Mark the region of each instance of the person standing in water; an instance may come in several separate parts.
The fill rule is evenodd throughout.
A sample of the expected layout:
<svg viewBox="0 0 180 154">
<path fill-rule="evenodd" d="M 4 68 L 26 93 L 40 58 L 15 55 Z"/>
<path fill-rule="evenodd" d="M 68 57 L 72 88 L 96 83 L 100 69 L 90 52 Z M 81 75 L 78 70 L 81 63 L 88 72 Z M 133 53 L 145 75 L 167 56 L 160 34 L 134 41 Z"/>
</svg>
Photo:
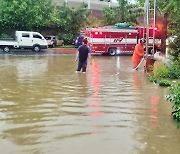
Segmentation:
<svg viewBox="0 0 180 154">
<path fill-rule="evenodd" d="M 143 38 L 142 40 L 141 38 L 140 43 L 138 43 L 135 47 L 132 58 L 133 66 L 134 69 L 137 67 L 140 62 L 142 57 L 145 55 L 144 52 L 144 43 L 146 42 Z"/>
<path fill-rule="evenodd" d="M 90 60 L 90 65 L 91 63 L 91 51 L 89 46 L 87 46 L 88 42 L 86 38 L 84 39 L 83 40 L 83 44 L 78 47 L 75 59 L 75 61 L 78 61 L 78 66 L 76 72 L 80 72 L 82 70 L 83 73 L 87 72 L 86 71 L 88 59 Z"/>
</svg>

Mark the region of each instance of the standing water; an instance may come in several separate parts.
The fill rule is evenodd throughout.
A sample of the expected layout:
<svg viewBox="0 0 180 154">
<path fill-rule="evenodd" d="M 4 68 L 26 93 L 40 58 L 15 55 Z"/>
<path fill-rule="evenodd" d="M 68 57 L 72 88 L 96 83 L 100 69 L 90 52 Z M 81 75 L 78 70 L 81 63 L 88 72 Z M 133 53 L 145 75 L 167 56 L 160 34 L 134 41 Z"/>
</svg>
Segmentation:
<svg viewBox="0 0 180 154">
<path fill-rule="evenodd" d="M 88 66 L 86 74 L 79 73 L 75 73 L 76 65 L 73 55 L 30 55 L 26 56 L 20 55 L 5 55 L 0 56 L 0 138 L 0 150 L 2 154 L 104 154 L 154 154 L 158 153 L 167 154 L 171 153 L 175 154 L 179 154 L 180 148 L 180 132 L 170 116 L 171 110 L 171 104 L 167 102 L 164 96 L 170 92 L 167 88 L 161 88 L 149 82 L 141 67 L 137 72 L 132 70 L 131 56 L 106 57 L 102 56 L 93 56 L 93 64 Z"/>
</svg>

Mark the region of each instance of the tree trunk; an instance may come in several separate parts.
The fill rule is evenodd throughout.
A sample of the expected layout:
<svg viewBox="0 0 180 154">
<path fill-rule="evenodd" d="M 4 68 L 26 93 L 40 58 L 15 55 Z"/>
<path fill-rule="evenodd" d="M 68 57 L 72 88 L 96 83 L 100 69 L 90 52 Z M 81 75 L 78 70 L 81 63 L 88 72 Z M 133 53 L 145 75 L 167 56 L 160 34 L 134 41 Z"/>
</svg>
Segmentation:
<svg viewBox="0 0 180 154">
<path fill-rule="evenodd" d="M 164 53 L 166 52 L 166 45 L 167 31 L 168 19 L 168 15 L 170 14 L 166 13 L 165 12 L 163 19 L 162 35 L 161 36 L 161 52 Z"/>
</svg>

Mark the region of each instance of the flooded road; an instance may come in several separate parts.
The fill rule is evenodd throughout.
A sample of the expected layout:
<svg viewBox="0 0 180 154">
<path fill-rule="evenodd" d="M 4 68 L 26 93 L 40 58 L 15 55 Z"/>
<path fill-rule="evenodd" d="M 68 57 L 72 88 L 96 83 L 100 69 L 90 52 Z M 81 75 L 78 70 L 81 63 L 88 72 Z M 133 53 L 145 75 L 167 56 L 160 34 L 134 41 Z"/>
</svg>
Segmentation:
<svg viewBox="0 0 180 154">
<path fill-rule="evenodd" d="M 93 56 L 93 64 L 88 66 L 87 74 L 75 73 L 76 65 L 74 61 L 74 55 L 46 54 L 27 54 L 29 55 L 0 54 L 0 61 L 1 64 L 0 71 L 0 150 L 2 154 L 154 154 L 158 153 L 167 154 L 171 153 L 175 154 L 179 154 L 180 148 L 180 132 L 170 116 L 171 110 L 171 105 L 163 96 L 168 93 L 168 88 L 161 88 L 149 82 L 143 72 L 143 68 L 137 71 L 132 70 L 131 56 L 119 56 L 115 57 Z"/>
</svg>

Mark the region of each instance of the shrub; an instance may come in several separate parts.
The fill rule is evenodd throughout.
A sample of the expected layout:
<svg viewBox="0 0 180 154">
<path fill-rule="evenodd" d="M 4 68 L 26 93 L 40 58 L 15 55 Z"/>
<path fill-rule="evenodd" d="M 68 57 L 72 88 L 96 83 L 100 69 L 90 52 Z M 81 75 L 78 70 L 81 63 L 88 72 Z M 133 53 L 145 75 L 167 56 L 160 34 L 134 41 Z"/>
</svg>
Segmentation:
<svg viewBox="0 0 180 154">
<path fill-rule="evenodd" d="M 159 86 L 167 87 L 172 85 L 171 84 L 169 81 L 165 80 L 160 80 L 159 82 Z"/>
<path fill-rule="evenodd" d="M 180 63 L 179 65 L 178 61 L 176 61 L 169 67 L 168 78 L 173 79 L 180 79 Z"/>
<path fill-rule="evenodd" d="M 60 33 L 59 38 L 63 40 L 65 45 L 69 45 L 72 44 L 73 36 L 73 34 L 61 34 Z"/>
<path fill-rule="evenodd" d="M 171 49 L 169 54 L 172 56 L 173 60 L 174 61 L 178 60 L 180 63 L 180 36 L 179 35 L 174 39 L 175 40 L 171 42 L 169 46 L 170 48 Z"/>
<path fill-rule="evenodd" d="M 155 77 L 156 78 L 164 78 L 168 77 L 169 70 L 168 66 L 167 66 L 163 63 L 162 62 L 158 62 L 157 66 L 155 66 L 153 70 Z"/>
<path fill-rule="evenodd" d="M 151 75 L 149 75 L 148 78 L 149 81 L 152 82 L 156 79 Z"/>
<path fill-rule="evenodd" d="M 171 87 L 171 94 L 170 94 L 166 96 L 167 100 L 168 100 L 172 103 L 172 107 L 174 110 L 172 113 L 173 118 L 178 121 L 180 121 L 180 84 L 178 84 Z"/>
</svg>

